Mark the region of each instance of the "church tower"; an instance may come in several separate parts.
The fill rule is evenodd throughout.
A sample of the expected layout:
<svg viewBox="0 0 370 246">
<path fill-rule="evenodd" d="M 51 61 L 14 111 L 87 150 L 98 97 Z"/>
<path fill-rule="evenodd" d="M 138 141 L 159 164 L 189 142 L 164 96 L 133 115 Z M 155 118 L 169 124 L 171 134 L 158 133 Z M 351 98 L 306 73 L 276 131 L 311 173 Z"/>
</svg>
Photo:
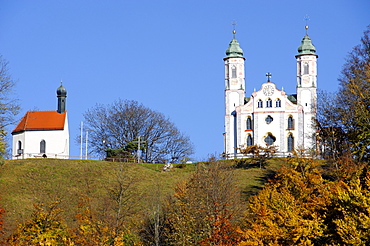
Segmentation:
<svg viewBox="0 0 370 246">
<path fill-rule="evenodd" d="M 66 108 L 66 102 L 67 92 L 65 88 L 61 85 L 59 86 L 57 90 L 58 106 L 57 111 L 59 114 L 63 114 L 65 112 Z"/>
<path fill-rule="evenodd" d="M 244 63 L 245 59 L 243 56 L 243 51 L 240 47 L 239 43 L 236 39 L 236 32 L 237 31 L 233 30 L 233 37 L 226 52 L 226 57 L 224 58 L 225 68 L 225 104 L 226 108 L 225 113 L 225 132 L 224 136 L 225 146 L 224 152 L 230 154 L 232 153 L 237 154 L 237 136 L 239 131 L 237 128 L 237 124 L 236 107 L 244 105 L 245 91 L 245 86 Z"/>
<path fill-rule="evenodd" d="M 297 62 L 297 103 L 300 107 L 300 114 L 298 120 L 298 124 L 302 127 L 299 127 L 300 131 L 298 134 L 298 141 L 302 146 L 297 147 L 307 149 L 314 147 L 316 142 L 315 139 L 315 134 L 314 119 L 316 118 L 317 96 L 316 90 L 317 86 L 317 61 L 318 55 L 316 55 L 316 49 L 308 35 L 308 26 L 306 26 L 306 35 L 302 38 L 301 44 L 298 48 L 298 53 L 295 57 Z"/>
</svg>

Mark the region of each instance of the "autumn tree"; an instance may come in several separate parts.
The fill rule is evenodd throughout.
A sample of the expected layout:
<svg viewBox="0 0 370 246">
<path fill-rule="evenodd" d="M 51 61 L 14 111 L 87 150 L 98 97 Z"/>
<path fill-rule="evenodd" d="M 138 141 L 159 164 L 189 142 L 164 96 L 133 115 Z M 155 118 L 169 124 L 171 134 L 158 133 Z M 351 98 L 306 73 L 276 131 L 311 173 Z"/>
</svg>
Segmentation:
<svg viewBox="0 0 370 246">
<path fill-rule="evenodd" d="M 145 145 L 145 149 L 135 154 L 141 154 L 141 159 L 147 162 L 159 161 L 162 162 L 168 161 L 174 158 L 178 159 L 182 159 L 189 156 L 193 153 L 193 147 L 188 137 L 179 131 L 173 123 L 161 113 L 148 108 L 136 101 L 130 100 L 118 100 L 113 103 L 108 105 L 97 105 L 93 108 L 88 110 L 84 115 L 85 120 L 89 134 L 89 143 L 95 153 L 103 155 L 106 149 L 118 149 L 135 151 L 140 148 L 131 149 L 129 148 L 133 143 Z"/>
<path fill-rule="evenodd" d="M 370 193 L 369 189 L 370 181 L 370 174 L 367 172 L 365 176 L 365 181 L 363 184 L 359 177 L 358 177 L 347 182 L 340 181 L 331 187 L 329 198 L 330 203 L 328 205 L 325 209 L 325 214 L 324 221 L 327 226 L 325 242 L 326 241 L 328 245 L 370 245 L 370 236 L 369 232 L 370 224 Z"/>
<path fill-rule="evenodd" d="M 354 156 L 359 160 L 368 161 L 370 158 L 370 72 L 370 25 L 362 37 L 359 45 L 355 46 L 349 54 L 343 67 L 339 81 L 340 81 L 339 91 L 334 98 L 333 103 L 326 104 L 322 104 L 321 108 L 328 107 L 323 112 L 321 119 L 318 124 L 328 129 L 328 132 L 323 132 L 323 138 L 328 138 L 341 141 L 346 140 L 349 144 L 349 149 Z M 339 143 L 330 145 L 336 147 L 331 149 L 335 151 L 340 147 L 342 148 L 346 146 Z M 319 114 L 320 117 L 320 109 Z"/>
<path fill-rule="evenodd" d="M 323 235 L 325 227 L 322 227 L 322 216 L 316 211 L 326 204 L 327 200 L 325 198 L 327 194 L 325 187 L 325 182 L 317 168 L 318 160 L 302 158 L 298 156 L 294 156 L 288 159 L 287 166 L 283 166 L 277 174 L 276 178 L 270 181 L 263 190 L 256 195 L 250 198 L 248 207 L 247 220 L 247 228 L 245 232 L 243 242 L 239 245 L 312 245 L 319 238 Z"/>
<path fill-rule="evenodd" d="M 355 160 L 348 157 L 339 159 L 337 164 L 338 168 L 335 179 L 325 179 L 326 173 L 325 166 L 321 165 L 321 161 L 297 153 L 291 158 L 287 158 L 287 162 L 258 194 L 250 198 L 246 220 L 246 228 L 244 232 L 242 242 L 238 245 L 362 245 L 369 245 L 370 239 L 368 231 L 370 224 L 370 172 L 367 164 L 357 164 Z"/>
<path fill-rule="evenodd" d="M 355 47 L 353 49 L 349 54 L 346 62 L 343 68 L 340 80 L 340 85 L 338 97 L 337 99 L 340 106 L 338 108 L 339 114 L 342 119 L 343 124 L 352 148 L 353 153 L 361 160 L 368 160 L 370 157 L 370 153 L 369 149 L 370 145 L 370 25 L 361 39 L 361 43 Z"/>
<path fill-rule="evenodd" d="M 215 162 L 205 165 L 199 165 L 197 170 L 189 180 L 180 182 L 176 187 L 173 199 L 167 200 L 166 227 L 166 236 L 168 245 L 195 245 L 199 244 L 208 245 L 235 245 L 239 239 L 239 235 L 237 232 L 236 220 L 241 218 L 240 209 L 241 203 L 240 192 L 236 185 L 233 170 L 229 168 L 226 164 Z"/>
<path fill-rule="evenodd" d="M 9 237 L 8 243 L 15 246 L 30 245 L 70 245 L 70 240 L 68 234 L 67 226 L 62 218 L 61 213 L 61 209 L 58 207 L 60 202 L 59 200 L 48 205 L 42 204 L 34 204 L 34 211 L 31 216 L 31 218 L 27 220 L 23 223 L 18 225 L 16 232 Z"/>
<path fill-rule="evenodd" d="M 109 170 L 115 174 L 113 179 L 107 181 L 105 185 L 106 191 L 107 192 L 104 196 L 104 200 L 99 207 L 94 208 L 90 206 L 90 208 L 96 215 L 96 219 L 102 224 L 103 228 L 107 228 L 110 233 L 111 237 L 117 240 L 120 238 L 124 244 L 133 245 L 139 241 L 136 232 L 131 231 L 133 225 L 138 224 L 140 219 L 138 216 L 139 212 L 142 207 L 141 193 L 138 192 L 139 181 L 129 170 L 128 166 L 124 164 L 119 164 L 115 169 Z"/>
<path fill-rule="evenodd" d="M 268 160 L 275 156 L 277 150 L 276 146 L 270 145 L 269 145 L 265 147 L 257 145 L 250 145 L 252 146 L 243 147 L 239 148 L 240 152 L 241 153 L 246 156 L 252 157 L 250 162 L 253 164 L 258 164 L 260 168 L 265 167 L 267 163 L 267 159 Z"/>
<path fill-rule="evenodd" d="M 105 192 L 101 194 L 95 194 L 94 188 L 89 185 L 87 194 L 81 194 L 76 217 L 78 226 L 72 230 L 73 242 L 77 245 L 140 245 L 138 236 L 131 229 L 140 222 L 139 212 L 142 206 L 141 195 L 137 190 L 137 186 L 140 185 L 137 179 L 135 179 L 131 169 L 129 172 L 128 166 L 120 163 L 114 168 L 109 170 L 114 178 L 105 181 Z"/>
<path fill-rule="evenodd" d="M 107 245 L 120 246 L 124 246 L 124 237 L 123 233 L 113 229 L 106 223 L 102 220 L 98 218 L 97 214 L 93 212 L 93 209 L 90 202 L 90 198 L 84 194 L 80 198 L 80 202 L 78 206 L 78 212 L 76 216 L 78 226 L 72 230 L 71 237 L 74 245 L 78 246 L 78 245 L 82 246 L 86 245 L 93 246 Z"/>
</svg>

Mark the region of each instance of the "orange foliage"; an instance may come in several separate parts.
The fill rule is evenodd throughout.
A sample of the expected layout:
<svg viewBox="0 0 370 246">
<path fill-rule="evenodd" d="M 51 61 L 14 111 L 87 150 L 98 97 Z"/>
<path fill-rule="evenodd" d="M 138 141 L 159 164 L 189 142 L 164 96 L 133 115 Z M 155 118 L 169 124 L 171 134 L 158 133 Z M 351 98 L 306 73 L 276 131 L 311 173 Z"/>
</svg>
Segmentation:
<svg viewBox="0 0 370 246">
<path fill-rule="evenodd" d="M 240 209 L 241 203 L 240 196 L 240 192 L 236 186 L 232 170 L 226 165 L 218 163 L 212 163 L 203 166 L 199 165 L 197 172 L 193 174 L 189 180 L 180 182 L 175 189 L 175 193 L 172 199 L 167 200 L 166 213 L 166 235 L 169 245 L 235 245 L 239 240 L 240 234 L 236 232 L 235 220 L 233 216 L 240 217 Z"/>
<path fill-rule="evenodd" d="M 208 219 L 211 223 L 210 224 L 212 229 L 211 236 L 201 241 L 200 244 L 206 246 L 210 245 L 225 246 L 233 246 L 239 243 L 241 238 L 241 233 L 231 222 L 232 214 L 228 214 L 228 209 L 226 208 L 227 204 L 222 206 L 215 202 L 214 205 L 214 212 L 212 216 Z"/>
<path fill-rule="evenodd" d="M 264 189 L 250 199 L 246 221 L 247 227 L 243 231 L 243 236 L 240 245 L 370 245 L 370 236 L 368 232 L 370 228 L 370 171 L 368 171 L 368 164 L 355 163 L 352 158 L 343 158 L 336 163 L 338 179 L 330 181 L 322 178 L 323 171 L 319 165 L 319 161 L 310 158 L 296 156 L 288 159 L 287 165 L 281 168 L 275 178 L 268 183 Z"/>
<path fill-rule="evenodd" d="M 72 238 L 74 245 L 78 245 L 85 246 L 83 245 L 96 246 L 104 245 L 123 246 L 124 244 L 123 240 L 124 236 L 122 231 L 112 230 L 107 224 L 102 221 L 97 219 L 95 214 L 91 210 L 89 199 L 87 196 L 81 196 L 81 200 L 78 206 L 79 208 L 78 213 L 76 216 L 78 223 L 78 227 L 72 231 Z"/>
</svg>

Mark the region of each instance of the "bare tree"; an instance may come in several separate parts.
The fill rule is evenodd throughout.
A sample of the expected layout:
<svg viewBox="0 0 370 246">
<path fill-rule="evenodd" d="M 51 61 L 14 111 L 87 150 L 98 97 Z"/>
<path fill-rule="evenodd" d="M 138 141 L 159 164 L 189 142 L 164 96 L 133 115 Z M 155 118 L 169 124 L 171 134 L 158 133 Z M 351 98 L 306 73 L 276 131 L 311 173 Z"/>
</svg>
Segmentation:
<svg viewBox="0 0 370 246">
<path fill-rule="evenodd" d="M 144 212 L 143 226 L 140 232 L 141 239 L 144 243 L 144 245 L 153 245 L 155 246 L 166 245 L 165 238 L 165 224 L 166 216 L 165 218 L 166 213 L 163 200 L 163 187 L 161 187 L 159 183 L 156 183 L 151 192 L 151 196 L 148 200 L 148 208 Z"/>
<path fill-rule="evenodd" d="M 4 128 L 9 125 L 14 123 L 14 117 L 19 113 L 20 107 L 17 100 L 10 97 L 13 92 L 16 83 L 11 77 L 9 70 L 8 63 L 0 54 L 0 128 Z"/>
<path fill-rule="evenodd" d="M 147 162 L 160 161 L 166 161 L 176 159 L 181 159 L 187 157 L 193 153 L 193 147 L 188 137 L 182 134 L 175 126 L 172 122 L 161 113 L 152 110 L 133 100 L 122 100 L 120 99 L 109 105 L 97 105 L 84 114 L 85 121 L 89 132 L 89 140 L 94 152 L 98 154 L 103 155 L 106 149 L 126 149 L 134 143 L 141 146 L 136 149 L 140 149 L 141 159 Z"/>
<path fill-rule="evenodd" d="M 9 71 L 8 62 L 0 54 L 0 143 L 0 156 L 4 156 L 6 149 L 5 139 L 6 133 L 5 128 L 11 124 L 15 123 L 15 116 L 20 112 L 20 107 L 17 99 L 12 98 L 11 95 L 14 89 L 16 82 L 12 78 Z"/>
<path fill-rule="evenodd" d="M 343 130 L 343 126 L 342 122 L 341 117 L 337 110 L 338 106 L 336 102 L 337 94 L 324 91 L 319 91 L 318 94 L 317 120 L 316 124 L 319 131 L 318 137 L 320 144 L 320 151 L 322 156 L 326 159 L 330 159 L 335 160 L 344 153 L 349 150 L 349 144 L 345 133 Z"/>
</svg>

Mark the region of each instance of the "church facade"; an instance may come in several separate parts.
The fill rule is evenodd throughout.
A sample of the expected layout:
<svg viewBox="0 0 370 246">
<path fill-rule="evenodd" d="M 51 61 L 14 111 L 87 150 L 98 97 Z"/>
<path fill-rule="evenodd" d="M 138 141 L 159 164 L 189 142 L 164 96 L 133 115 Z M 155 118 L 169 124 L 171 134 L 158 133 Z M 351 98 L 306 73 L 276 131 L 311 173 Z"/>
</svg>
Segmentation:
<svg viewBox="0 0 370 246">
<path fill-rule="evenodd" d="M 288 94 L 283 90 L 279 90 L 274 83 L 270 81 L 271 74 L 265 74 L 268 78 L 267 82 L 262 84 L 260 89 L 252 93 L 251 97 L 245 97 L 245 75 L 243 51 L 235 37 L 236 31 L 232 31 L 234 36 L 229 45 L 224 59 L 225 65 L 225 122 L 224 145 L 224 156 L 227 158 L 243 158 L 239 148 L 243 148 L 253 145 L 257 145 L 265 147 L 271 145 L 276 146 L 278 156 L 289 156 L 291 152 L 297 149 L 311 150 L 316 148 L 316 128 L 314 122 L 316 116 L 317 102 L 317 75 L 316 50 L 307 32 L 309 26 L 306 26 L 306 34 L 303 38 L 300 45 L 296 57 L 296 94 Z"/>
<path fill-rule="evenodd" d="M 62 85 L 57 89 L 58 107 L 56 111 L 28 111 L 21 120 L 12 132 L 13 139 L 12 148 L 12 159 L 38 158 L 50 158 L 69 159 L 69 137 L 68 118 L 66 108 L 66 99 L 67 91 Z"/>
</svg>

